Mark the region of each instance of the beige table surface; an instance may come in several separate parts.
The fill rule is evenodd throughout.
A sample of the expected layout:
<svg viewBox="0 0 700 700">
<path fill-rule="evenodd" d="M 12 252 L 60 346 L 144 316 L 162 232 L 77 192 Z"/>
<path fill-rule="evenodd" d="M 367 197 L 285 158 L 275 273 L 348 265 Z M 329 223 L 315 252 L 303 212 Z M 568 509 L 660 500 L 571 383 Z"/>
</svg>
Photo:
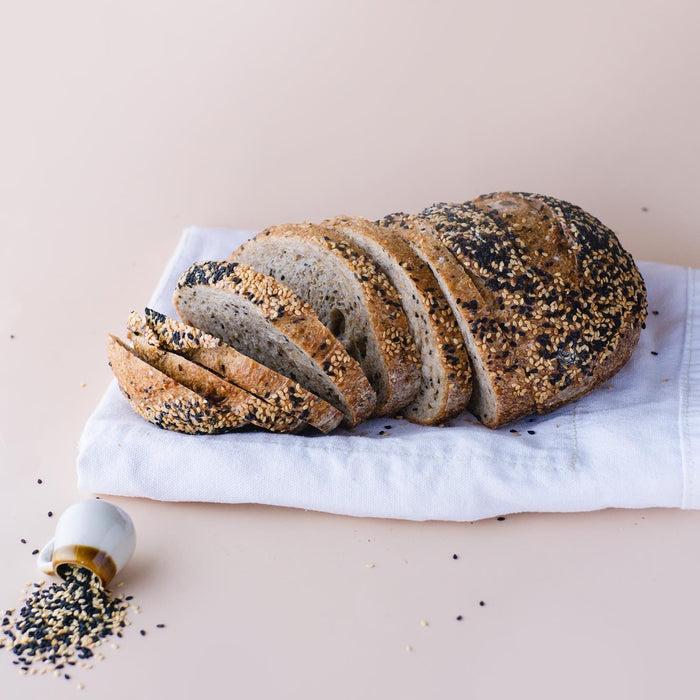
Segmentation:
<svg viewBox="0 0 700 700">
<path fill-rule="evenodd" d="M 580 204 L 610 224 L 636 258 L 700 266 L 697 215 L 700 179 L 700 55 L 696 36 L 700 7 L 696 1 L 483 2 L 157 2 L 68 2 L 4 3 L 0 25 L 0 227 L 3 270 L 0 276 L 0 607 L 15 606 L 22 584 L 40 579 L 31 550 L 49 538 L 58 513 L 78 497 L 74 465 L 79 431 L 110 380 L 103 347 L 106 332 L 122 332 L 127 312 L 144 305 L 184 226 L 191 224 L 244 228 L 349 213 L 373 217 L 399 209 L 414 211 L 435 200 L 462 200 L 496 188 L 545 192 Z M 142 608 L 117 651 L 108 647 L 106 661 L 70 681 L 19 676 L 7 653 L 0 651 L 0 698 L 73 697 L 80 679 L 86 696 L 98 698 L 651 698 L 698 698 L 697 631 L 700 621 L 700 513 L 663 510 L 521 515 L 473 523 L 422 523 L 360 519 L 250 505 L 173 504 L 117 499 L 132 515 L 138 531 L 138 551 L 120 578 Z"/>
</svg>

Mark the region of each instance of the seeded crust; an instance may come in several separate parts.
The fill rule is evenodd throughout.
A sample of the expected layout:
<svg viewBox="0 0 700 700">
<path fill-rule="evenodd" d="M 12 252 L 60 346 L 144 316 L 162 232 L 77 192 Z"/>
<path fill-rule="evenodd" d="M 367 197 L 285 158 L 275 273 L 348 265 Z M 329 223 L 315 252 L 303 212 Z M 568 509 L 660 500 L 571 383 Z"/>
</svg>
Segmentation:
<svg viewBox="0 0 700 700">
<path fill-rule="evenodd" d="M 134 353 L 140 358 L 184 386 L 205 398 L 212 404 L 225 410 L 234 420 L 234 428 L 242 416 L 253 425 L 275 432 L 298 432 L 306 427 L 304 422 L 267 403 L 241 388 L 225 380 L 218 375 L 186 358 L 158 347 L 156 338 L 148 326 L 142 326 L 136 330 L 129 329 L 128 336 L 132 341 Z"/>
<path fill-rule="evenodd" d="M 402 213 L 387 215 L 379 223 L 392 234 L 403 239 L 432 271 L 450 307 L 465 342 L 472 368 L 472 394 L 467 407 L 485 426 L 495 428 L 530 413 L 534 408 L 522 388 L 525 383 L 524 374 L 518 364 L 510 333 L 492 317 L 489 305 L 465 270 L 447 248 L 440 243 L 437 233 L 429 222 L 419 217 Z"/>
<path fill-rule="evenodd" d="M 342 413 L 328 403 L 289 379 L 246 356 L 212 335 L 147 308 L 143 317 L 133 311 L 126 325 L 130 332 L 145 335 L 151 343 L 162 349 L 179 354 L 217 374 L 289 415 L 312 426 L 326 434 L 339 425 L 343 417 Z"/>
<path fill-rule="evenodd" d="M 359 365 L 319 320 L 312 308 L 287 287 L 271 277 L 264 275 L 245 265 L 234 262 L 209 262 L 194 263 L 181 277 L 174 293 L 174 305 L 185 322 L 221 339 L 229 345 L 298 383 L 333 405 L 344 414 L 343 426 L 352 427 L 371 415 L 376 403 L 376 396 Z"/>
<path fill-rule="evenodd" d="M 537 347 L 531 347 L 528 355 L 538 357 L 535 368 L 544 367 L 544 372 L 532 372 L 531 377 L 539 412 L 546 412 L 580 397 L 615 374 L 628 360 L 638 340 L 642 325 L 646 319 L 646 292 L 643 280 L 631 256 L 623 249 L 614 233 L 597 219 L 575 205 L 543 195 L 504 192 L 485 195 L 474 200 L 475 205 L 486 210 L 500 224 L 509 228 L 528 249 L 533 260 L 531 264 L 550 292 L 559 296 L 556 309 L 545 301 L 540 307 L 547 320 L 535 325 Z"/>
<path fill-rule="evenodd" d="M 512 334 L 519 363 L 527 377 L 527 390 L 538 412 L 545 413 L 578 398 L 609 377 L 626 362 L 638 338 L 640 328 L 646 317 L 646 302 L 643 282 L 630 256 L 623 250 L 614 234 L 597 220 L 573 205 L 535 195 L 504 192 L 484 196 L 463 204 L 436 204 L 421 212 L 434 226 L 442 243 L 455 255 L 490 302 L 493 314 Z"/>
<path fill-rule="evenodd" d="M 323 324 L 330 329 L 347 350 L 359 363 L 377 394 L 376 415 L 395 414 L 414 400 L 419 390 L 421 378 L 420 358 L 398 295 L 390 281 L 377 265 L 358 248 L 335 231 L 308 223 L 277 225 L 265 230 L 236 250 L 230 257 L 284 282 L 312 307 Z"/>
<path fill-rule="evenodd" d="M 204 398 L 169 377 L 135 355 L 125 343 L 113 335 L 108 335 L 107 346 L 109 363 L 116 378 L 122 393 L 135 411 L 148 421 L 161 428 L 191 434 L 210 434 L 226 432 L 247 424 L 245 417 L 231 417 L 228 411 L 212 404 Z"/>
<path fill-rule="evenodd" d="M 409 328 L 420 354 L 422 370 L 420 387 L 416 398 L 402 410 L 402 414 L 410 421 L 422 424 L 436 424 L 462 412 L 466 407 L 472 391 L 471 367 L 463 339 L 452 312 L 429 266 L 419 258 L 400 236 L 393 235 L 385 228 L 361 218 L 340 216 L 323 222 L 321 226 L 334 229 L 356 246 L 382 270 L 397 291 L 407 319 Z"/>
</svg>

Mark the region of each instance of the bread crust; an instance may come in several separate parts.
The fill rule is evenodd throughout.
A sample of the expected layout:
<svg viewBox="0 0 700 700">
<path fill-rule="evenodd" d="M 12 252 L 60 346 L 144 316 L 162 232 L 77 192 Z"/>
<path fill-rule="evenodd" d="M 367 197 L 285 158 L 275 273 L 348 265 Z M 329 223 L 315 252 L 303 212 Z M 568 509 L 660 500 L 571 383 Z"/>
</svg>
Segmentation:
<svg viewBox="0 0 700 700">
<path fill-rule="evenodd" d="M 329 377 L 346 402 L 344 406 L 335 406 L 344 412 L 343 426 L 351 427 L 368 418 L 374 409 L 376 401 L 376 395 L 359 365 L 320 321 L 311 307 L 284 285 L 274 279 L 238 262 L 207 261 L 193 264 L 181 277 L 177 284 L 173 299 L 175 307 L 185 322 L 192 324 L 185 307 L 187 296 L 198 290 L 205 294 L 210 287 L 241 298 L 253 306 L 263 319 L 308 355 L 316 366 Z"/>
<path fill-rule="evenodd" d="M 143 317 L 134 312 L 130 315 L 127 325 L 129 331 L 146 335 L 146 328 L 150 331 L 151 342 L 162 349 L 179 354 L 217 374 L 287 414 L 314 427 L 324 433 L 328 433 L 340 424 L 343 414 L 321 398 L 306 390 L 299 384 L 270 369 L 226 344 L 222 340 L 186 324 L 147 308 Z"/>
<path fill-rule="evenodd" d="M 158 427 L 169 430 L 191 434 L 212 434 L 230 431 L 235 427 L 242 427 L 248 423 L 244 417 L 231 416 L 228 410 L 216 406 L 195 392 L 190 390 L 135 355 L 125 343 L 113 335 L 107 337 L 107 351 L 109 363 L 122 393 L 136 413 Z"/>
<path fill-rule="evenodd" d="M 385 227 L 358 217 L 339 216 L 322 222 L 321 226 L 333 229 L 349 239 L 374 261 L 396 288 L 424 367 L 431 361 L 439 363 L 442 375 L 435 377 L 424 370 L 421 379 L 421 389 L 416 398 L 401 411 L 408 420 L 423 424 L 437 424 L 462 412 L 466 407 L 472 391 L 471 368 L 464 342 L 452 312 L 431 269 L 400 236 L 392 235 Z M 411 323 L 415 316 L 399 288 L 407 284 L 415 304 L 419 304 L 422 324 L 415 321 L 412 328 Z M 390 258 L 390 264 L 383 264 L 376 253 L 378 247 Z M 429 340 L 423 341 L 423 334 L 429 334 Z"/>
<path fill-rule="evenodd" d="M 368 376 L 377 396 L 377 402 L 374 415 L 389 415 L 398 412 L 410 403 L 418 393 L 421 374 L 419 355 L 400 301 L 395 289 L 381 269 L 357 247 L 333 230 L 308 223 L 297 223 L 270 227 L 234 251 L 229 260 L 249 261 L 245 253 L 269 240 L 294 240 L 303 242 L 332 257 L 334 261 L 350 271 L 358 284 L 362 297 L 361 301 L 367 310 L 379 345 L 379 350 L 384 368 L 384 381 L 377 376 Z"/>
<path fill-rule="evenodd" d="M 551 197 L 522 192 L 499 192 L 475 198 L 474 205 L 487 211 L 496 222 L 528 251 L 530 268 L 537 271 L 549 296 L 554 296 L 556 308 L 541 295 L 535 300 L 533 321 L 529 334 L 540 347 L 521 343 L 519 349 L 527 353 L 532 367 L 535 354 L 543 358 L 537 366 L 541 371 L 531 373 L 533 392 L 539 413 L 545 413 L 580 397 L 611 377 L 627 362 L 637 342 L 642 325 L 646 319 L 646 292 L 643 280 L 631 256 L 620 244 L 614 233 L 597 219 L 579 207 Z"/>
<path fill-rule="evenodd" d="M 448 249 L 440 242 L 438 234 L 430 222 L 418 216 L 400 213 L 387 216 L 379 222 L 408 243 L 416 254 L 430 267 L 448 301 L 463 335 L 470 337 L 477 354 L 471 357 L 473 391 L 468 407 L 487 427 L 496 428 L 529 413 L 533 408 L 526 389 L 526 380 L 517 360 L 510 331 L 494 320 L 490 314 L 489 305 L 464 269 Z M 487 390 L 494 396 L 494 409 L 486 414 L 479 406 L 484 402 L 481 393 Z"/>
</svg>

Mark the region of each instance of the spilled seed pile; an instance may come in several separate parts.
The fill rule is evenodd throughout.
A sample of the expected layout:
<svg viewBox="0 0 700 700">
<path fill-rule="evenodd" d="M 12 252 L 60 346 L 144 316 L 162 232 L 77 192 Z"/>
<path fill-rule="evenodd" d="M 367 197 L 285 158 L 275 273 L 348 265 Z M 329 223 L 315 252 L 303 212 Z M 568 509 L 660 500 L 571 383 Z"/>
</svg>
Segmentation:
<svg viewBox="0 0 700 700">
<path fill-rule="evenodd" d="M 36 675 L 50 673 L 70 681 L 73 668 L 92 668 L 92 661 L 105 658 L 96 649 L 112 635 L 122 636 L 120 630 L 131 623 L 125 619 L 130 603 L 122 596 L 114 596 L 102 586 L 99 578 L 86 569 L 78 566 L 66 568 L 65 580 L 46 586 L 42 583 L 35 583 L 24 599 L 22 608 L 6 610 L 2 618 L 0 629 L 0 648 L 6 648 L 15 655 L 14 663 L 22 674 Z"/>
</svg>

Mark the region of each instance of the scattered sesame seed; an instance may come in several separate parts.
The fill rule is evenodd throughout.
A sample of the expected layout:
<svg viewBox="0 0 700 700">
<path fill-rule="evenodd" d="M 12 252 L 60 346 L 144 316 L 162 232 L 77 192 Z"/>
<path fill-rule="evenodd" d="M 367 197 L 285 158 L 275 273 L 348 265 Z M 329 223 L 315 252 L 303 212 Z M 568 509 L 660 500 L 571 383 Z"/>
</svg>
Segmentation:
<svg viewBox="0 0 700 700">
<path fill-rule="evenodd" d="M 103 656 L 92 652 L 104 639 L 114 633 L 123 624 L 127 606 L 121 601 L 112 597 L 102 586 L 98 577 L 85 568 L 73 566 L 62 572 L 63 580 L 46 587 L 44 580 L 31 585 L 31 593 L 25 592 L 24 604 L 16 615 L 14 609 L 7 611 L 0 630 L 1 647 L 8 648 L 16 657 L 13 663 L 26 673 L 43 675 L 47 671 L 53 671 L 54 675 L 70 680 L 72 676 L 64 671 L 71 667 L 79 666 L 92 668 L 81 660 Z M 41 668 L 31 665 L 40 662 L 44 664 Z"/>
<path fill-rule="evenodd" d="M 383 431 L 379 431 L 378 435 L 384 435 L 388 434 L 386 432 L 382 430 Z"/>
<path fill-rule="evenodd" d="M 80 384 L 81 388 L 84 388 L 88 385 L 84 382 L 83 382 Z"/>
<path fill-rule="evenodd" d="M 387 430 L 393 429 L 391 425 L 387 425 L 383 427 Z"/>
<path fill-rule="evenodd" d="M 140 630 L 140 635 L 142 636 L 146 636 L 146 631 L 143 629 Z"/>
<path fill-rule="evenodd" d="M 375 564 L 373 563 L 368 563 L 364 566 L 366 566 L 366 568 L 375 568 Z"/>
<path fill-rule="evenodd" d="M 408 645 L 405 648 L 405 649 L 407 652 L 411 652 L 413 650 L 412 646 Z"/>
<path fill-rule="evenodd" d="M 21 538 L 20 541 L 23 544 L 27 544 L 27 540 L 25 538 Z"/>
<path fill-rule="evenodd" d="M 486 605 L 485 601 L 481 600 L 479 603 L 479 605 L 483 607 L 484 606 Z"/>
<path fill-rule="evenodd" d="M 38 478 L 36 483 L 40 485 L 44 482 L 43 481 L 41 478 Z"/>
<path fill-rule="evenodd" d="M 35 549 L 30 553 L 33 555 L 37 555 L 39 553 L 39 549 Z"/>
<path fill-rule="evenodd" d="M 83 690 L 85 686 L 84 685 L 82 682 L 79 682 L 77 685 L 77 689 L 79 690 Z"/>
<path fill-rule="evenodd" d="M 10 339 L 14 339 L 15 337 L 15 335 L 14 334 L 10 334 Z"/>
<path fill-rule="evenodd" d="M 422 627 L 426 627 L 430 625 L 429 624 L 428 621 L 422 619 L 420 623 Z"/>
<path fill-rule="evenodd" d="M 504 516 L 498 516 L 497 519 L 497 521 L 505 521 L 506 519 L 506 517 Z"/>
<path fill-rule="evenodd" d="M 531 435 L 532 435 L 536 434 L 534 430 L 528 430 L 527 433 Z"/>
<path fill-rule="evenodd" d="M 47 515 L 48 517 L 52 517 L 53 516 L 53 512 L 52 511 L 48 511 Z"/>
<path fill-rule="evenodd" d="M 158 628 L 165 628 L 165 624 L 161 623 L 160 623 L 155 626 Z"/>
<path fill-rule="evenodd" d="M 643 206 L 642 208 L 641 206 L 641 211 L 643 212 L 647 212 L 650 210 L 647 207 Z"/>
<path fill-rule="evenodd" d="M 453 560 L 459 559 L 458 558 L 458 556 L 455 552 L 452 556 Z"/>
<path fill-rule="evenodd" d="M 456 620 L 461 621 L 463 620 L 463 616 L 462 615 L 458 615 L 456 618 Z"/>
<path fill-rule="evenodd" d="M 651 313 L 654 315 L 659 315 L 659 311 L 657 310 L 653 310 Z"/>
<path fill-rule="evenodd" d="M 657 354 L 659 353 L 655 351 L 651 351 L 651 354 L 655 356 L 659 355 Z"/>
</svg>

